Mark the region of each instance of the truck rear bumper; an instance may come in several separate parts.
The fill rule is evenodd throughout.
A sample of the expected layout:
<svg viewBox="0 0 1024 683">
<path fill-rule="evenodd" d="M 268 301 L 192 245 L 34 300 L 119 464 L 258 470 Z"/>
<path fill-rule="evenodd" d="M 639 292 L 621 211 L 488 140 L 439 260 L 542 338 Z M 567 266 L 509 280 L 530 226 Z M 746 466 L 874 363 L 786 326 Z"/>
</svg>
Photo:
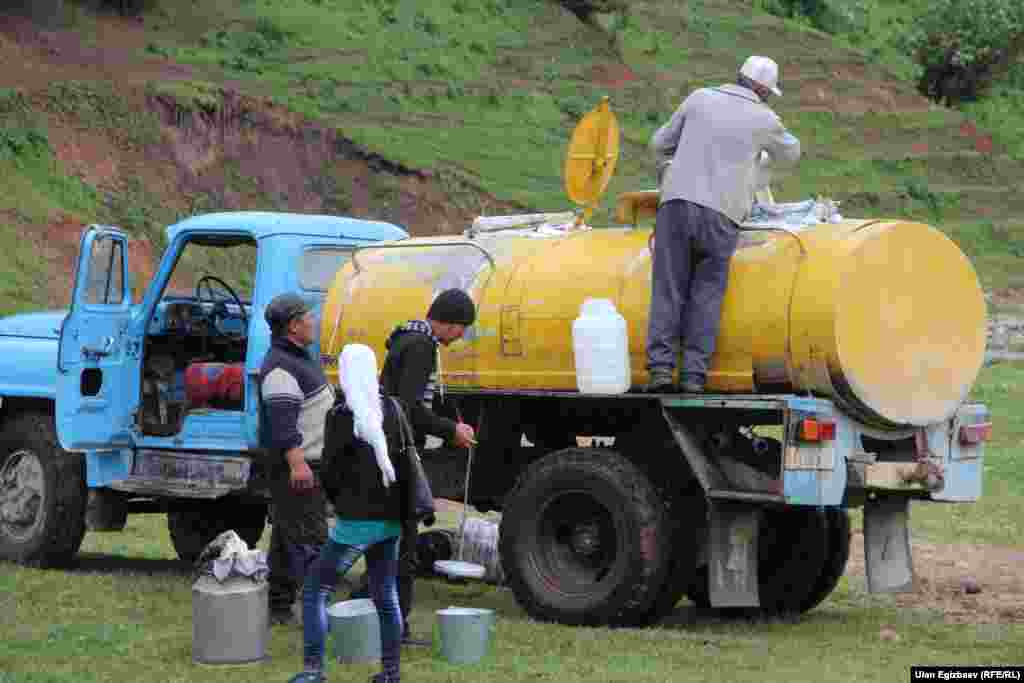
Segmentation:
<svg viewBox="0 0 1024 683">
<path fill-rule="evenodd" d="M 851 491 L 859 491 L 890 495 L 908 495 L 924 500 L 951 502 L 974 502 L 981 497 L 984 453 L 984 439 L 973 436 L 983 431 L 986 439 L 990 430 L 987 407 L 979 404 L 966 404 L 949 420 L 901 435 L 886 442 L 864 429 L 855 434 L 854 449 L 846 459 Z M 870 444 L 882 447 L 880 452 L 870 452 Z M 989 426 L 984 430 L 977 430 L 982 426 Z"/>
</svg>

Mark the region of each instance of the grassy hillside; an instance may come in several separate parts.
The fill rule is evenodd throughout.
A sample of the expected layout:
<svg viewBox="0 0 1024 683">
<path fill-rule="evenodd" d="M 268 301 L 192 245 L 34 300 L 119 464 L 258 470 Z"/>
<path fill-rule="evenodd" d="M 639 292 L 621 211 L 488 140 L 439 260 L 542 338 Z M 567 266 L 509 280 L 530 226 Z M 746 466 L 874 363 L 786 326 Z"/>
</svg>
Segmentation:
<svg viewBox="0 0 1024 683">
<path fill-rule="evenodd" d="M 741 60 L 751 53 L 769 54 L 780 62 L 785 96 L 773 104 L 804 144 L 805 156 L 796 173 L 777 182 L 776 198 L 789 201 L 819 194 L 841 199 L 846 215 L 914 217 L 940 225 L 971 254 L 986 286 L 1012 304 L 1024 290 L 1021 180 L 1024 176 L 1024 119 L 1019 92 L 1011 91 L 961 112 L 933 106 L 914 92 L 911 63 L 894 47 L 901 31 L 926 1 L 880 1 L 864 29 L 834 36 L 770 15 L 748 0 L 699 0 L 690 3 L 632 2 L 629 16 L 600 15 L 588 25 L 551 0 L 444 0 L 426 4 L 404 0 L 153 0 L 140 21 L 76 11 L 39 39 L 0 25 L 0 52 L 21 60 L 22 70 L 0 73 L 0 168 L 15 190 L 0 196 L 1 239 L 17 247 L 20 235 L 102 219 L 124 225 L 146 239 L 176 216 L 207 209 L 252 207 L 351 213 L 399 220 L 418 232 L 457 231 L 468 216 L 516 208 L 548 210 L 567 208 L 560 175 L 566 143 L 577 118 L 608 94 L 623 127 L 622 155 L 603 209 L 608 210 L 617 191 L 654 186 L 645 142 L 691 88 L 730 80 Z M 235 151 L 221 127 L 230 117 L 233 135 L 267 135 L 266 129 L 246 125 L 271 107 L 275 136 L 286 128 L 298 140 L 308 131 L 336 136 L 333 153 L 295 171 L 307 186 L 285 185 L 267 177 L 267 167 L 295 165 L 284 146 L 260 161 Z M 0 308 L 22 308 L 46 301 L 32 283 L 68 270 L 70 247 L 41 261 L 21 258 L 16 248 L 2 250 L 13 261 L 11 281 L 0 280 Z M 84 135 L 95 138 L 93 159 L 58 142 Z M 106 175 L 95 168 L 107 154 L 119 161 Z M 218 130 L 183 154 L 183 140 Z"/>
</svg>

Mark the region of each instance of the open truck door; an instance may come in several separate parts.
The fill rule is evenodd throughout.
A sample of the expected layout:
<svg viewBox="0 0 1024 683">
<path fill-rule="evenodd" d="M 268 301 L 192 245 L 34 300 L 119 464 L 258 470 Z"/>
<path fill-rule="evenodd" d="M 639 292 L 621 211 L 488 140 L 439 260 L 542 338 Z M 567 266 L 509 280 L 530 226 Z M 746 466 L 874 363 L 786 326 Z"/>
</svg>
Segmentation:
<svg viewBox="0 0 1024 683">
<path fill-rule="evenodd" d="M 83 233 L 70 311 L 62 324 L 57 362 L 56 423 L 61 446 L 67 450 L 103 450 L 130 446 L 133 440 L 134 414 L 138 404 L 141 363 L 141 338 L 137 339 L 130 333 L 132 305 L 127 258 L 129 238 L 122 232 L 112 227 L 92 225 Z"/>
</svg>

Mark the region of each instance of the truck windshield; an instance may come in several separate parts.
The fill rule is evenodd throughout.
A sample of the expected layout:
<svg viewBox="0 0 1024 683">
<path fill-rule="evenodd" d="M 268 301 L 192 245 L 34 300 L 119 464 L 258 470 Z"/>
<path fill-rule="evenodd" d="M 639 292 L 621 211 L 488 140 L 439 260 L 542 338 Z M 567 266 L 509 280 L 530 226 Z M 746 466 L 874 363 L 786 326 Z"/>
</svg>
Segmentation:
<svg viewBox="0 0 1024 683">
<path fill-rule="evenodd" d="M 177 263 L 163 297 L 196 296 L 195 288 L 198 281 L 204 276 L 215 276 L 229 285 L 243 302 L 251 304 L 256 272 L 257 248 L 255 242 L 223 246 L 214 246 L 191 243 L 186 245 Z"/>
</svg>

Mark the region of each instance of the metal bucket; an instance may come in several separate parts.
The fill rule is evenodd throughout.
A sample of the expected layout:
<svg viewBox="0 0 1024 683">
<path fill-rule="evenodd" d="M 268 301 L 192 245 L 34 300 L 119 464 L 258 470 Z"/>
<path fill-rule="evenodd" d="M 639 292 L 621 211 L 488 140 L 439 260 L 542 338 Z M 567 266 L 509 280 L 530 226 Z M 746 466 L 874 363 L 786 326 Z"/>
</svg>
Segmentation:
<svg viewBox="0 0 1024 683">
<path fill-rule="evenodd" d="M 379 617 L 373 601 L 369 599 L 356 599 L 336 603 L 327 609 L 331 632 L 334 642 L 334 653 L 339 663 L 367 663 L 381 659 L 381 645 Z"/>
<path fill-rule="evenodd" d="M 470 664 L 480 661 L 488 652 L 496 622 L 494 610 L 486 609 L 451 607 L 437 611 L 437 620 L 440 633 L 441 653 L 445 660 L 453 664 Z"/>
<path fill-rule="evenodd" d="M 220 584 L 213 576 L 203 575 L 193 585 L 192 604 L 193 639 L 192 643 L 193 661 L 202 664 L 239 664 L 264 661 L 269 635 L 268 583 L 256 582 L 246 577 L 230 577 Z"/>
</svg>

